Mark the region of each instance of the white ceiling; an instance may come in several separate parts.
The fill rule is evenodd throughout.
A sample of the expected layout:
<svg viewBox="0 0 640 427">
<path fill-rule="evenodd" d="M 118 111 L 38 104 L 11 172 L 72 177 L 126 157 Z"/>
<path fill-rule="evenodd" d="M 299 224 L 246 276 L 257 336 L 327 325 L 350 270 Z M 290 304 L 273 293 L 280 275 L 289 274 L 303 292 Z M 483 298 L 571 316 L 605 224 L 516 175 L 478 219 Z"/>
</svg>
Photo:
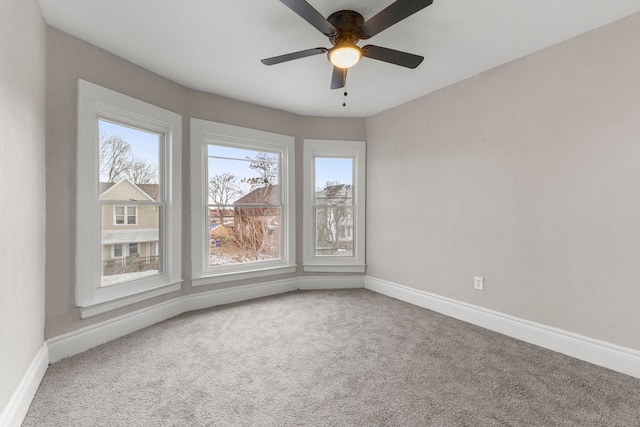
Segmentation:
<svg viewBox="0 0 640 427">
<path fill-rule="evenodd" d="M 343 90 L 329 90 L 332 67 L 325 55 L 318 55 L 272 66 L 264 66 L 259 59 L 311 48 L 332 46 L 327 38 L 278 0 L 38 0 L 47 23 L 187 87 L 303 115 L 342 117 L 367 117 L 605 24 L 640 11 L 640 0 L 434 0 L 433 4 L 359 45 L 372 44 L 425 56 L 424 62 L 413 70 L 366 58 L 349 71 L 347 82 L 347 106 L 343 108 Z M 393 0 L 307 0 L 325 17 L 338 10 L 350 9 L 360 12 L 366 20 L 390 4 Z"/>
</svg>

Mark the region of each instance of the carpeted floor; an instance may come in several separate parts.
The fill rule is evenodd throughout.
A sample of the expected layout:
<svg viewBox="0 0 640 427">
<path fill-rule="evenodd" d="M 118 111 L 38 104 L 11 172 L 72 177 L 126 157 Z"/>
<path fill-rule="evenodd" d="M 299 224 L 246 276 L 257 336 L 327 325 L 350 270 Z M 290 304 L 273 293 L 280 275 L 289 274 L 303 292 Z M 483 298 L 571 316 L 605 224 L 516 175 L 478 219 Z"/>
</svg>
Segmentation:
<svg viewBox="0 0 640 427">
<path fill-rule="evenodd" d="M 633 378 L 494 333 L 364 289 L 297 292 L 188 313 L 56 363 L 49 367 L 22 426 L 506 426 L 640 426 L 640 379 Z"/>
</svg>

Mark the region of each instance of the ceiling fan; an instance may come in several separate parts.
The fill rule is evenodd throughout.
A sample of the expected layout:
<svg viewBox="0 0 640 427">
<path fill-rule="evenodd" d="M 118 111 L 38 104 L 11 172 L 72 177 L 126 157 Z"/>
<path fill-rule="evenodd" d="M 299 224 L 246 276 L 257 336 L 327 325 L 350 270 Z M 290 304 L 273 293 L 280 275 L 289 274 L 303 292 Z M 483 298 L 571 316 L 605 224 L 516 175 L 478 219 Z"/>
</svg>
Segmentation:
<svg viewBox="0 0 640 427">
<path fill-rule="evenodd" d="M 279 0 L 330 39 L 333 48 L 318 47 L 264 59 L 260 61 L 267 66 L 323 53 L 327 53 L 329 60 L 333 65 L 333 70 L 330 89 L 338 89 L 344 87 L 346 83 L 347 69 L 353 66 L 363 57 L 374 59 L 414 69 L 423 61 L 424 57 L 375 45 L 357 46 L 358 41 L 370 38 L 424 8 L 432 4 L 433 0 L 398 0 L 365 22 L 363 17 L 360 13 L 350 10 L 343 10 L 332 13 L 328 18 L 324 17 L 305 0 Z"/>
</svg>

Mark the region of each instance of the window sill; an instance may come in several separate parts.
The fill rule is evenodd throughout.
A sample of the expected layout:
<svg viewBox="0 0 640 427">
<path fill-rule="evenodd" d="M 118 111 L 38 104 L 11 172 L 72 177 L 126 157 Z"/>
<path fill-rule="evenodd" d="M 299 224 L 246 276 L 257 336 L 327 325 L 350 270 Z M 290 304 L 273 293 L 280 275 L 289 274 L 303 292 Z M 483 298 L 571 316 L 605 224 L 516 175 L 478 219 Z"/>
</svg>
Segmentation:
<svg viewBox="0 0 640 427">
<path fill-rule="evenodd" d="M 297 267 L 295 265 L 291 266 L 282 266 L 260 269 L 221 273 L 191 278 L 192 286 L 201 286 L 239 280 L 250 279 L 281 274 L 294 273 Z"/>
<path fill-rule="evenodd" d="M 121 308 L 135 303 L 143 301 L 166 294 L 181 290 L 182 280 L 168 284 L 159 288 L 110 301 L 84 307 L 79 307 L 82 320 L 84 319 Z"/>
<path fill-rule="evenodd" d="M 308 264 L 303 266 L 303 272 L 324 272 L 331 273 L 329 272 L 338 273 L 364 273 L 366 268 L 366 264 L 350 265 L 338 265 L 334 264 L 324 265 Z"/>
</svg>

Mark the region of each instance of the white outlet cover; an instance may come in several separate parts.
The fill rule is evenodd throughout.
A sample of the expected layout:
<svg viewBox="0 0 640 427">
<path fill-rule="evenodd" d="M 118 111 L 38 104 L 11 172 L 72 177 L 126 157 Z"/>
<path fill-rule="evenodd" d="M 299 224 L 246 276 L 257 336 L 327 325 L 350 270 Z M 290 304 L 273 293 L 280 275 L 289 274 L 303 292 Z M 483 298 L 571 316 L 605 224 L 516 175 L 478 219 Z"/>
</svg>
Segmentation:
<svg viewBox="0 0 640 427">
<path fill-rule="evenodd" d="M 484 285 L 484 281 L 483 277 L 475 276 L 474 279 L 474 288 L 478 290 L 483 290 Z"/>
</svg>

